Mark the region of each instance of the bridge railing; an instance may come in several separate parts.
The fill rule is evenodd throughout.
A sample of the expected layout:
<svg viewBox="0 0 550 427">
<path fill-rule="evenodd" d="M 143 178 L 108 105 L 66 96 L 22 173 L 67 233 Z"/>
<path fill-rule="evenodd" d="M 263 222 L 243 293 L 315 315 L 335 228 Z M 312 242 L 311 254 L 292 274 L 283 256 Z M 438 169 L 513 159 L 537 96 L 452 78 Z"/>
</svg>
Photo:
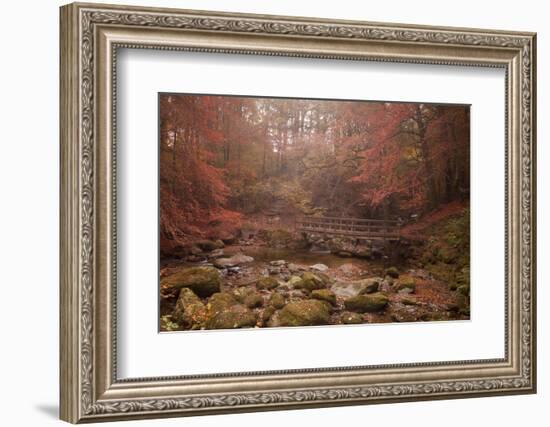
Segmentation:
<svg viewBox="0 0 550 427">
<path fill-rule="evenodd" d="M 297 230 L 301 231 L 344 236 L 369 239 L 370 238 L 386 239 L 390 240 L 399 238 L 400 222 L 393 220 L 384 220 L 351 218 L 325 217 L 301 217 L 296 220 L 296 226 Z"/>
</svg>

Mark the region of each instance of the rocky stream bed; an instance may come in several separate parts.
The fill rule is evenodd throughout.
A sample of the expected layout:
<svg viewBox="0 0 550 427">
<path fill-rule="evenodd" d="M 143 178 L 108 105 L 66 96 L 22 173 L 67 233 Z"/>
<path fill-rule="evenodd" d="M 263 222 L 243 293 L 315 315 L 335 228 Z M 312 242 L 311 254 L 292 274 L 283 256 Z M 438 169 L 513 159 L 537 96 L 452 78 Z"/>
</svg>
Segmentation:
<svg viewBox="0 0 550 427">
<path fill-rule="evenodd" d="M 183 259 L 164 260 L 161 269 L 160 295 L 161 331 L 266 327 L 307 326 L 374 323 L 461 320 L 469 319 L 469 294 L 463 289 L 451 289 L 448 284 L 436 279 L 426 270 L 392 266 L 382 257 L 359 257 L 348 251 L 344 253 L 316 252 L 309 249 L 292 249 L 271 246 L 262 242 L 238 242 L 206 241 L 197 243 Z"/>
</svg>

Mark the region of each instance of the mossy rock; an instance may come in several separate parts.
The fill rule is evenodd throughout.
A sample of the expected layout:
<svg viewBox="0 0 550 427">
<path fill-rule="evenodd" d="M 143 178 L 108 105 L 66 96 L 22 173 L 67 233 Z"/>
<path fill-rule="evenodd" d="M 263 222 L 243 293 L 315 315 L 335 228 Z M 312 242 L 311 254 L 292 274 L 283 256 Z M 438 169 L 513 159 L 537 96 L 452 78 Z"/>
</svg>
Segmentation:
<svg viewBox="0 0 550 427">
<path fill-rule="evenodd" d="M 165 278 L 161 282 L 161 287 L 166 288 L 171 288 L 175 289 L 188 288 L 192 290 L 195 294 L 202 298 L 208 297 L 218 292 L 221 290 L 222 279 L 218 269 L 211 267 L 192 267 L 183 269 Z"/>
<path fill-rule="evenodd" d="M 260 307 L 262 306 L 264 302 L 262 296 L 258 294 L 251 294 L 244 298 L 244 305 L 251 309 Z"/>
<path fill-rule="evenodd" d="M 386 275 L 391 277 L 392 278 L 398 278 L 399 276 L 399 272 L 396 267 L 392 267 L 394 266 L 387 268 L 385 274 L 386 272 Z"/>
<path fill-rule="evenodd" d="M 237 328 L 252 327 L 256 326 L 257 318 L 256 314 L 245 306 L 237 301 L 234 296 L 228 293 L 217 293 L 211 296 L 206 306 L 206 318 L 205 325 L 206 329 L 232 329 Z"/>
<path fill-rule="evenodd" d="M 379 291 L 380 283 L 382 281 L 377 278 L 373 278 L 369 279 L 365 279 L 360 281 L 361 289 L 358 294 L 369 294 L 374 293 Z"/>
<path fill-rule="evenodd" d="M 270 290 L 275 288 L 279 286 L 279 282 L 273 277 L 269 276 L 265 276 L 258 279 L 256 283 L 256 288 L 260 290 Z"/>
<path fill-rule="evenodd" d="M 295 289 L 305 289 L 310 291 L 318 289 L 322 289 L 325 288 L 328 282 L 322 274 L 320 273 L 315 274 L 310 272 L 304 272 L 301 277 L 301 281 L 296 283 L 294 286 Z"/>
<path fill-rule="evenodd" d="M 419 303 L 413 298 L 402 298 L 400 301 L 402 304 L 411 306 L 412 305 L 416 305 Z"/>
<path fill-rule="evenodd" d="M 357 313 L 353 312 L 343 312 L 340 317 L 341 322 L 344 324 L 360 324 L 364 322 L 363 320 L 363 316 Z"/>
<path fill-rule="evenodd" d="M 261 319 L 263 324 L 267 326 L 267 323 L 276 311 L 276 309 L 272 306 L 267 306 L 263 311 L 261 315 Z"/>
<path fill-rule="evenodd" d="M 204 326 L 204 323 L 206 319 L 206 307 L 195 293 L 190 288 L 181 288 L 172 316 L 172 317 L 177 323 L 186 328 L 195 329 L 199 329 Z"/>
<path fill-rule="evenodd" d="M 245 287 L 247 286 L 243 286 L 238 288 L 233 289 L 231 293 L 236 300 L 241 303 L 244 303 L 245 299 L 250 295 L 255 293 L 256 292 L 253 288 Z"/>
<path fill-rule="evenodd" d="M 412 276 L 408 275 L 401 275 L 396 283 L 394 283 L 394 289 L 396 292 L 409 293 L 413 293 L 416 291 L 416 287 L 415 280 Z"/>
<path fill-rule="evenodd" d="M 216 293 L 209 298 L 207 304 L 207 310 L 209 315 L 215 313 L 221 312 L 228 309 L 233 306 L 239 304 L 236 298 L 231 294 L 227 292 L 219 292 L 221 293 Z"/>
<path fill-rule="evenodd" d="M 388 297 L 384 294 L 379 292 L 372 294 L 364 294 L 349 298 L 343 302 L 346 309 L 350 311 L 362 313 L 369 312 L 376 312 L 381 311 L 385 309 L 389 302 Z"/>
<path fill-rule="evenodd" d="M 285 303 L 285 299 L 282 295 L 277 292 L 274 292 L 270 297 L 268 302 L 270 306 L 274 307 L 276 309 L 280 309 L 284 307 Z"/>
<path fill-rule="evenodd" d="M 273 230 L 269 231 L 265 230 L 261 237 L 265 239 L 269 243 L 274 246 L 285 246 L 289 244 L 293 241 L 293 234 L 285 230 Z"/>
<path fill-rule="evenodd" d="M 220 248 L 216 242 L 211 240 L 201 240 L 196 242 L 195 241 L 195 245 L 199 247 L 201 250 L 209 252 Z M 223 241 L 222 244 L 223 246 Z"/>
<path fill-rule="evenodd" d="M 301 287 L 302 280 L 301 277 L 294 275 L 290 277 L 286 284 L 290 289 L 300 289 Z"/>
<path fill-rule="evenodd" d="M 311 291 L 311 295 L 310 293 L 311 298 L 323 301 L 325 301 L 333 305 L 336 305 L 336 296 L 331 290 L 327 289 L 318 289 Z"/>
<path fill-rule="evenodd" d="M 294 301 L 287 304 L 279 313 L 279 322 L 281 326 L 311 326 L 328 324 L 330 317 L 328 306 L 325 302 L 317 300 L 309 299 L 308 300 Z"/>
</svg>

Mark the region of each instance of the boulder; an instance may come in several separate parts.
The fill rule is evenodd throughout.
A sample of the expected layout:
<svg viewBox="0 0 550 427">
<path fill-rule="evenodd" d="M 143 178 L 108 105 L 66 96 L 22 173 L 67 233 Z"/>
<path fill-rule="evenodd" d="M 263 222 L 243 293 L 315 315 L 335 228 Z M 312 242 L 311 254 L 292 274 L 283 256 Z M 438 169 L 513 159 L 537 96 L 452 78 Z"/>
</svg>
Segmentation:
<svg viewBox="0 0 550 427">
<path fill-rule="evenodd" d="M 400 300 L 400 301 L 402 304 L 411 306 L 416 305 L 418 305 L 418 303 L 416 299 L 407 297 L 405 297 Z"/>
<path fill-rule="evenodd" d="M 209 252 L 220 248 L 217 243 L 211 240 L 201 240 L 196 242 L 195 241 L 195 245 L 201 249 L 201 250 Z"/>
<path fill-rule="evenodd" d="M 276 311 L 275 307 L 271 306 L 267 306 L 263 311 L 261 315 L 261 319 L 264 325 L 268 327 L 267 323 Z"/>
<path fill-rule="evenodd" d="M 336 296 L 331 290 L 327 289 L 316 289 L 318 290 L 314 290 L 310 293 L 311 298 L 319 300 L 328 302 L 332 305 L 336 305 Z"/>
<path fill-rule="evenodd" d="M 331 290 L 338 296 L 346 298 L 355 296 L 366 293 L 373 293 L 378 291 L 381 279 L 377 277 L 353 281 L 339 281 L 335 283 L 331 286 Z"/>
<path fill-rule="evenodd" d="M 290 277 L 286 284 L 290 289 L 300 289 L 301 287 L 302 280 L 301 277 L 295 275 Z"/>
<path fill-rule="evenodd" d="M 280 309 L 284 307 L 285 303 L 285 300 L 283 296 L 277 292 L 273 292 L 268 301 L 269 305 L 276 309 Z"/>
<path fill-rule="evenodd" d="M 161 288 L 170 288 L 174 289 L 189 288 L 197 295 L 202 298 L 210 296 L 217 292 L 220 292 L 222 281 L 219 271 L 212 267 L 203 266 L 201 267 L 197 267 L 185 268 L 170 275 L 161 280 Z"/>
<path fill-rule="evenodd" d="M 310 265 L 310 269 L 316 271 L 321 272 L 325 272 L 330 268 L 324 264 L 319 263 L 311 266 Z"/>
<path fill-rule="evenodd" d="M 284 308 L 279 311 L 279 324 L 282 326 L 308 326 L 329 324 L 330 316 L 329 310 L 326 303 L 322 301 L 309 299 L 311 300 L 294 301 L 286 304 Z"/>
<path fill-rule="evenodd" d="M 249 287 L 243 286 L 242 287 L 236 288 L 232 290 L 232 294 L 233 296 L 238 302 L 243 303 L 248 296 L 256 293 L 254 289 Z"/>
<path fill-rule="evenodd" d="M 268 269 L 268 273 L 271 275 L 277 275 L 282 273 L 282 267 L 276 266 L 269 266 Z"/>
<path fill-rule="evenodd" d="M 293 263 L 289 263 L 287 267 L 288 270 L 292 273 L 297 273 L 304 269 L 303 268 Z"/>
<path fill-rule="evenodd" d="M 279 286 L 279 284 L 278 280 L 273 277 L 267 276 L 258 279 L 256 283 L 256 288 L 259 290 L 270 290 L 275 288 Z"/>
<path fill-rule="evenodd" d="M 262 306 L 264 301 L 261 295 L 253 293 L 246 296 L 244 300 L 244 304 L 250 309 L 257 308 Z"/>
<path fill-rule="evenodd" d="M 362 313 L 369 312 L 376 312 L 384 310 L 388 304 L 389 300 L 388 300 L 387 296 L 381 293 L 376 293 L 372 294 L 364 294 L 349 298 L 343 302 L 346 309 L 350 311 Z"/>
<path fill-rule="evenodd" d="M 416 289 L 415 279 L 412 276 L 408 275 L 401 275 L 397 281 L 393 286 L 395 291 L 399 293 L 414 293 Z"/>
<path fill-rule="evenodd" d="M 320 274 L 314 274 L 310 272 L 304 272 L 301 277 L 301 281 L 296 283 L 294 286 L 295 289 L 306 289 L 310 291 L 316 289 L 320 289 L 325 288 L 328 281 L 326 277 L 325 277 Z"/>
<path fill-rule="evenodd" d="M 229 293 L 216 293 L 210 297 L 206 306 L 206 318 L 205 325 L 206 329 L 232 329 L 237 328 L 252 327 L 256 326 L 257 318 L 256 314 L 245 306 L 241 304 Z"/>
<path fill-rule="evenodd" d="M 190 288 L 181 288 L 176 305 L 172 314 L 172 318 L 180 325 L 186 328 L 195 329 L 200 329 L 204 324 L 206 313 L 205 306 L 196 294 Z"/>
<path fill-rule="evenodd" d="M 222 258 L 216 259 L 213 263 L 215 267 L 220 268 L 226 268 L 235 267 L 247 263 L 254 261 L 254 258 L 243 254 L 236 254 L 231 257 L 227 258 Z"/>
<path fill-rule="evenodd" d="M 270 265 L 279 267 L 284 266 L 288 263 L 284 260 L 275 260 L 270 262 Z"/>
<path fill-rule="evenodd" d="M 370 278 L 368 279 L 364 279 L 359 282 L 362 287 L 361 291 L 360 289 L 360 294 L 369 294 L 374 293 L 379 291 L 379 286 L 382 279 L 378 278 Z"/>
<path fill-rule="evenodd" d="M 344 324 L 359 324 L 363 323 L 363 316 L 357 313 L 351 312 L 343 312 L 340 317 L 341 322 Z"/>
</svg>

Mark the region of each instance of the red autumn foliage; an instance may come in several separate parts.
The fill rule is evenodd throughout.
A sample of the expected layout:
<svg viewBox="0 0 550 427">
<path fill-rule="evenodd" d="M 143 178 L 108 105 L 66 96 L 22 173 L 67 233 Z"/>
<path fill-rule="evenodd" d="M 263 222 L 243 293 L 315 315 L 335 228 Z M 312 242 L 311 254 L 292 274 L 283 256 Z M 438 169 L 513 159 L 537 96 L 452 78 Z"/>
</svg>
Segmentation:
<svg viewBox="0 0 550 427">
<path fill-rule="evenodd" d="M 464 106 L 400 103 L 310 100 L 226 96 L 162 95 L 160 99 L 160 209 L 161 247 L 173 247 L 197 237 L 215 238 L 235 231 L 245 218 L 260 216 L 274 210 L 275 205 L 287 215 L 325 215 L 373 218 L 406 218 L 418 216 L 454 201 L 460 202 L 469 198 L 469 108 Z"/>
</svg>

